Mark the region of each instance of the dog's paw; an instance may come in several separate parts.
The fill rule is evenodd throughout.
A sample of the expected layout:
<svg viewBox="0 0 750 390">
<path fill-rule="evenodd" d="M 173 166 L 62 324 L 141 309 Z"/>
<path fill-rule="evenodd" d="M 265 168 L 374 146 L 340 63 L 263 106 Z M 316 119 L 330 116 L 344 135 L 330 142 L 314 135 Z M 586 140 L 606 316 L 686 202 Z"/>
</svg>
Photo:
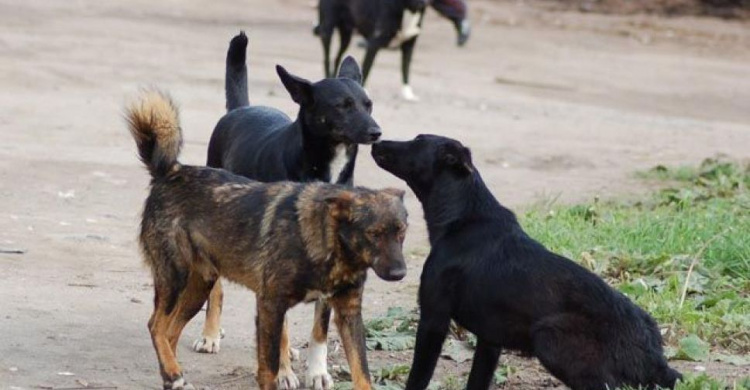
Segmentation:
<svg viewBox="0 0 750 390">
<path fill-rule="evenodd" d="M 321 343 L 317 343 L 311 340 L 311 343 L 308 352 L 307 369 L 305 377 L 305 384 L 307 388 L 315 390 L 329 390 L 333 388 L 333 380 L 327 369 L 327 345 L 325 342 Z"/>
<path fill-rule="evenodd" d="M 209 337 L 205 336 L 198 339 L 193 343 L 193 351 L 200 353 L 206 353 L 215 354 L 220 351 L 220 342 L 222 337 L 221 334 L 217 337 Z"/>
<path fill-rule="evenodd" d="M 328 390 L 332 389 L 334 384 L 332 376 L 326 370 L 319 374 L 315 374 L 311 373 L 311 370 L 307 370 L 305 385 L 308 389 L 319 390 Z"/>
<path fill-rule="evenodd" d="M 404 85 L 402 88 L 402 98 L 407 101 L 414 102 L 420 101 L 419 97 L 414 94 L 413 90 L 410 85 Z"/>
<path fill-rule="evenodd" d="M 186 381 L 183 377 L 181 377 L 171 382 L 164 382 L 164 390 L 195 390 L 194 386 Z"/>
<path fill-rule="evenodd" d="M 290 346 L 289 351 L 290 359 L 293 361 L 298 361 L 300 358 L 300 353 L 299 349 L 298 349 L 291 347 Z"/>
<path fill-rule="evenodd" d="M 300 383 L 297 377 L 291 368 L 280 368 L 277 378 L 277 386 L 279 390 L 294 390 L 300 388 Z"/>
</svg>

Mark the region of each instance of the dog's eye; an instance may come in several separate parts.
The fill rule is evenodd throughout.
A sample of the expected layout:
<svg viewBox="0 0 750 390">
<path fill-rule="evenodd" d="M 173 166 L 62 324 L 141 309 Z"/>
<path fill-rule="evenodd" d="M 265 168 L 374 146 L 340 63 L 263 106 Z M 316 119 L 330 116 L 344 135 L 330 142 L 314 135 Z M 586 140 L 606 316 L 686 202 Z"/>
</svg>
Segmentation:
<svg viewBox="0 0 750 390">
<path fill-rule="evenodd" d="M 371 100 L 365 100 L 363 103 L 366 109 L 367 108 L 368 110 L 372 109 L 373 104 Z"/>
<path fill-rule="evenodd" d="M 337 105 L 340 108 L 345 109 L 349 109 L 353 107 L 354 106 L 354 102 L 351 98 L 347 98 L 342 102 Z"/>
</svg>

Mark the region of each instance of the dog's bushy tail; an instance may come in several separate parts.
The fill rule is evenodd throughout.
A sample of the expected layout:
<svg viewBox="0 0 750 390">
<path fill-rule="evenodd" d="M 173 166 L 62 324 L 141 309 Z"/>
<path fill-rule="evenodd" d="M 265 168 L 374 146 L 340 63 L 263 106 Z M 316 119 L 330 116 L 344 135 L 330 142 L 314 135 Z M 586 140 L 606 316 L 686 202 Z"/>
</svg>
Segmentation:
<svg viewBox="0 0 750 390">
<path fill-rule="evenodd" d="M 236 108 L 249 106 L 249 99 L 247 81 L 246 50 L 248 39 L 243 30 L 231 40 L 227 54 L 226 63 L 225 88 L 226 102 L 227 112 Z"/>
<path fill-rule="evenodd" d="M 182 144 L 182 134 L 180 126 L 178 109 L 172 99 L 165 93 L 154 89 L 144 91 L 139 99 L 131 104 L 126 111 L 126 116 L 131 134 L 135 140 L 141 161 L 145 164 L 154 179 L 166 176 L 173 167 L 178 164 L 177 160 Z"/>
</svg>

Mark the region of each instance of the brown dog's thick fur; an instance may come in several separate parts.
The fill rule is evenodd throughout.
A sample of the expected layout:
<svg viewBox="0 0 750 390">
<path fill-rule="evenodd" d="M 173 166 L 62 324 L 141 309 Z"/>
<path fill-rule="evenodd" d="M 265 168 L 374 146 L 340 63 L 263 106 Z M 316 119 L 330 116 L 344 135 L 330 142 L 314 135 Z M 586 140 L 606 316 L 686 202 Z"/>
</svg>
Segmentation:
<svg viewBox="0 0 750 390">
<path fill-rule="evenodd" d="M 202 307 L 219 276 L 255 290 L 257 302 L 258 381 L 262 389 L 275 389 L 278 383 L 284 384 L 291 372 L 289 356 L 279 353 L 288 343 L 284 321 L 286 311 L 295 304 L 326 296 L 331 304 L 357 389 L 370 389 L 370 380 L 365 356 L 364 331 L 361 315 L 362 291 L 368 267 L 383 279 L 396 280 L 405 276 L 405 266 L 401 252 L 406 226 L 406 211 L 402 202 L 403 191 L 391 189 L 378 191 L 320 183 L 308 184 L 282 182 L 269 184 L 252 181 L 219 169 L 181 165 L 177 160 L 182 142 L 177 109 L 167 95 L 148 90 L 141 99 L 129 108 L 126 115 L 141 158 L 152 175 L 151 191 L 144 207 L 140 243 L 145 261 L 151 269 L 155 288 L 154 311 L 148 323 L 166 389 L 189 389 L 176 358 L 176 347 L 182 329 Z"/>
</svg>

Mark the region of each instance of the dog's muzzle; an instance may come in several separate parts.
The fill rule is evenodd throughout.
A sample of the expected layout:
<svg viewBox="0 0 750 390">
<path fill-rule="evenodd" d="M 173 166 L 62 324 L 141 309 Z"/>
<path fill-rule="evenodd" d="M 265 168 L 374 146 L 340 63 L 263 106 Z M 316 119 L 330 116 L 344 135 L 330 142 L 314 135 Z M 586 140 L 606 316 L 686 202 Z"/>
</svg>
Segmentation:
<svg viewBox="0 0 750 390">
<path fill-rule="evenodd" d="M 375 143 L 380 141 L 380 138 L 382 134 L 381 129 L 378 127 L 372 127 L 367 130 L 367 139 L 368 143 Z"/>
</svg>

